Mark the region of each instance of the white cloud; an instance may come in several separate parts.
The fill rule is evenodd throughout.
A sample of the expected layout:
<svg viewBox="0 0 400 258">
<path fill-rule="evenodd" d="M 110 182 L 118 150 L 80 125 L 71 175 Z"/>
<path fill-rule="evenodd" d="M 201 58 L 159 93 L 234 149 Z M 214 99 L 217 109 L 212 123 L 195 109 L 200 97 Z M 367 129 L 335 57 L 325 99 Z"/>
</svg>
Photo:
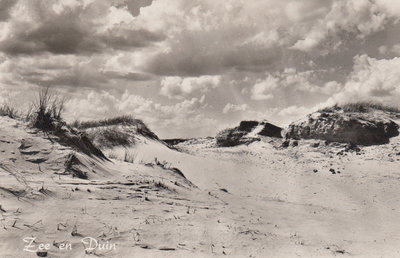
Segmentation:
<svg viewBox="0 0 400 258">
<path fill-rule="evenodd" d="M 259 81 L 255 84 L 251 90 L 251 98 L 255 100 L 265 100 L 272 99 L 274 94 L 270 93 L 278 87 L 278 85 L 279 79 L 274 77 L 270 75 L 269 74 L 266 79 Z"/>
<path fill-rule="evenodd" d="M 291 119 L 300 117 L 305 115 L 311 112 L 312 109 L 301 106 L 292 105 L 283 109 L 278 112 L 278 115 Z"/>
<path fill-rule="evenodd" d="M 295 70 L 287 70 L 282 74 L 280 75 L 282 83 L 285 87 L 288 87 L 297 90 L 301 90 L 309 92 L 313 92 L 316 91 L 317 86 L 313 85 L 314 84 L 310 81 L 315 77 L 315 72 L 313 71 L 308 71 L 298 72 Z"/>
<path fill-rule="evenodd" d="M 387 46 L 382 45 L 382 47 L 381 45 L 378 49 L 379 53 L 383 55 L 387 53 L 388 51 L 388 50 Z"/>
<path fill-rule="evenodd" d="M 170 75 L 189 76 L 222 73 L 232 69 L 243 70 L 265 70 L 273 64 L 278 63 L 284 58 L 288 58 L 291 54 L 287 47 L 300 38 L 313 24 L 313 20 L 323 16 L 328 12 L 331 0 L 311 0 L 299 2 L 292 0 L 284 1 L 262 0 L 255 0 L 250 3 L 242 0 L 217 1 L 205 0 L 184 1 L 180 0 L 172 0 L 167 2 L 161 1 L 154 2 L 152 7 L 143 8 L 143 16 L 139 16 L 138 20 L 152 30 L 163 31 L 169 36 L 164 45 L 165 50 L 145 62 L 144 69 L 163 76 Z"/>
<path fill-rule="evenodd" d="M 394 98 L 399 96 L 396 69 L 400 64 L 393 57 L 400 54 L 398 21 L 400 17 L 400 4 L 392 0 L 284 0 L 228 0 L 224 1 L 206 0 L 112 0 L 55 0 L 51 2 L 43 0 L 0 1 L 0 36 L 0 86 L 7 85 L 7 92 L 23 92 L 30 96 L 34 95 L 33 86 L 51 86 L 67 92 L 71 97 L 68 107 L 78 117 L 97 118 L 127 112 L 143 118 L 154 128 L 172 135 L 187 134 L 197 135 L 208 130 L 205 126 L 215 123 L 228 123 L 245 114 L 256 117 L 275 116 L 279 118 L 324 101 L 371 99 L 395 103 Z M 18 93 L 18 103 L 27 99 Z M 379 60 L 367 56 L 388 58 Z"/>
<path fill-rule="evenodd" d="M 188 77 L 184 78 L 176 76 L 166 77 L 161 81 L 161 88 L 160 93 L 165 96 L 169 98 L 181 99 L 194 93 L 205 93 L 210 89 L 215 88 L 219 86 L 221 81 L 221 76 L 208 76 L 192 77 Z"/>
<path fill-rule="evenodd" d="M 396 54 L 396 55 L 400 55 L 400 44 L 396 44 L 392 46 L 390 50 L 392 50 L 390 51 Z"/>
<path fill-rule="evenodd" d="M 306 92 L 311 93 L 317 93 L 321 94 L 330 95 L 339 91 L 343 87 L 338 82 L 334 81 L 329 81 L 320 85 L 316 84 L 317 75 L 315 71 L 305 71 L 303 72 L 295 72 L 287 74 L 282 74 L 281 77 L 282 78 L 281 85 L 289 89 L 293 90 Z"/>
<path fill-rule="evenodd" d="M 8 17 L 6 29 L 0 29 L 4 34 L 0 43 L 0 50 L 12 56 L 27 54 L 32 55 L 39 55 L 43 53 L 62 54 L 94 54 L 109 51 L 123 51 L 152 46 L 166 38 L 162 32 L 154 32 L 146 29 L 136 22 L 126 3 L 116 7 L 118 1 L 110 1 L 100 0 L 85 4 L 83 1 L 70 1 L 56 0 L 51 2 L 40 0 L 34 2 L 27 0 L 18 0 L 8 13 Z"/>
<path fill-rule="evenodd" d="M 150 125 L 150 127 L 158 132 L 162 132 L 161 137 L 180 136 L 184 137 L 192 134 L 191 130 L 199 134 L 198 136 L 203 136 L 212 133 L 216 123 L 216 120 L 206 117 L 203 112 L 206 106 L 205 97 L 188 99 L 173 105 L 162 105 L 137 95 L 132 94 L 126 91 L 121 95 L 113 95 L 106 91 L 92 91 L 88 92 L 84 98 L 75 97 L 70 99 L 66 104 L 66 112 L 65 116 L 68 121 L 72 121 L 76 119 L 83 120 L 90 120 L 127 114 L 143 120 Z"/>
<path fill-rule="evenodd" d="M 343 89 L 332 97 L 328 102 L 343 102 L 366 101 L 376 101 L 388 104 L 397 105 L 399 104 L 400 94 L 400 76 L 399 72 L 400 62 L 400 58 L 398 57 L 391 59 L 378 59 L 372 58 L 366 55 L 362 55 L 354 57 L 354 67 L 352 72 Z"/>
<path fill-rule="evenodd" d="M 282 72 L 277 72 L 272 75 L 268 75 L 266 79 L 257 81 L 255 85 L 250 89 L 251 99 L 256 100 L 265 100 L 272 99 L 276 93 L 291 94 L 296 92 L 313 93 L 318 94 L 331 95 L 339 91 L 343 86 L 339 83 L 335 81 L 321 82 L 318 78 L 319 72 L 314 70 L 300 71 L 290 68 L 291 69 L 286 69 Z M 245 88 L 240 92 L 244 94 L 248 93 L 249 89 Z"/>
<path fill-rule="evenodd" d="M 321 88 L 321 92 L 327 95 L 330 95 L 339 92 L 343 87 L 343 85 L 335 81 L 327 81 L 329 82 L 325 83 L 324 87 Z"/>
<path fill-rule="evenodd" d="M 227 103 L 223 109 L 223 114 L 226 114 L 234 112 L 243 111 L 247 110 L 248 107 L 247 104 L 238 105 L 229 103 L 228 104 Z"/>
<path fill-rule="evenodd" d="M 388 13 L 388 15 L 395 17 L 399 17 L 400 15 L 400 2 L 391 0 L 375 0 L 376 4 L 380 6 L 384 11 Z"/>
<path fill-rule="evenodd" d="M 333 3 L 329 13 L 325 16 L 314 22 L 315 25 L 312 28 L 304 37 L 305 38 L 299 40 L 293 45 L 293 49 L 303 50 L 307 52 L 318 46 L 330 36 L 331 40 L 336 38 L 336 43 L 332 45 L 336 48 L 342 44 L 341 39 L 337 37 L 341 34 L 346 33 L 354 34 L 358 38 L 364 38 L 372 33 L 382 30 L 387 22 L 388 16 L 382 8 L 373 1 L 359 0 L 348 1 L 346 0 L 338 0 Z"/>
<path fill-rule="evenodd" d="M 244 114 L 245 119 L 257 120 L 261 121 L 262 120 L 266 120 L 276 125 L 283 127 L 287 125 L 297 119 L 299 119 L 312 112 L 318 109 L 319 105 L 309 108 L 304 106 L 292 105 L 291 106 L 280 108 L 274 107 L 276 108 L 269 108 L 262 111 L 247 110 L 245 116 Z"/>
</svg>

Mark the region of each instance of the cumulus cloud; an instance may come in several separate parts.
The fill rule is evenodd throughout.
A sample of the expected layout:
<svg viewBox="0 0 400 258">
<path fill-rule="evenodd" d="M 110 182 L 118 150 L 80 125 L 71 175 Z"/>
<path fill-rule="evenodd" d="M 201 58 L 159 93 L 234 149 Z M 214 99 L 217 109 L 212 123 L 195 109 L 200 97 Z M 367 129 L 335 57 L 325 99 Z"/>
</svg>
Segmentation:
<svg viewBox="0 0 400 258">
<path fill-rule="evenodd" d="M 105 1 L 96 1 L 86 4 L 80 1 L 72 1 L 73 4 L 65 4 L 61 1 L 55 1 L 50 4 L 46 1 L 40 0 L 34 2 L 26 0 L 20 0 L 15 4 L 13 13 L 8 20 L 6 33 L 0 42 L 0 51 L 4 52 L 10 55 L 29 54 L 39 54 L 43 52 L 48 52 L 56 54 L 80 54 L 98 53 L 111 49 L 129 50 L 148 46 L 155 42 L 162 40 L 164 36 L 137 26 L 131 14 L 127 8 L 122 7 L 118 9 L 110 3 L 109 4 Z M 97 17 L 102 17 L 101 21 Z M 120 17 L 126 17 L 122 20 Z"/>
<path fill-rule="evenodd" d="M 66 102 L 67 120 L 72 121 L 76 119 L 84 120 L 88 120 L 127 114 L 142 119 L 158 132 L 161 132 L 161 137 L 172 137 L 178 135 L 187 136 L 191 134 L 191 129 L 203 135 L 209 134 L 213 129 L 217 121 L 206 117 L 202 112 L 206 106 L 205 97 L 194 98 L 171 105 L 162 105 L 151 100 L 138 95 L 132 94 L 126 91 L 121 95 L 114 95 L 106 91 L 90 91 L 82 98 L 75 96 Z"/>
<path fill-rule="evenodd" d="M 63 90 L 71 97 L 69 108 L 70 115 L 83 116 L 75 106 L 87 110 L 91 119 L 126 112 L 134 113 L 148 121 L 155 128 L 172 135 L 176 128 L 175 136 L 208 132 L 204 125 L 220 122 L 226 124 L 243 115 L 254 116 L 294 117 L 295 112 L 325 101 L 370 99 L 394 103 L 393 96 L 398 96 L 396 68 L 400 51 L 399 32 L 400 4 L 390 0 L 287 0 L 283 1 L 269 0 L 229 0 L 225 1 L 205 0 L 95 0 L 35 0 L 0 0 L 0 86 L 11 92 L 25 92 L 32 95 L 34 86 L 49 86 Z"/>
<path fill-rule="evenodd" d="M 251 98 L 255 100 L 267 100 L 273 98 L 273 96 L 270 92 L 278 87 L 278 85 L 279 79 L 269 75 L 266 79 L 259 81 L 255 84 L 251 90 Z"/>
<path fill-rule="evenodd" d="M 375 0 L 375 3 L 381 7 L 388 15 L 395 17 L 399 17 L 400 15 L 400 3 L 396 1 L 397 2 L 390 0 Z"/>
<path fill-rule="evenodd" d="M 310 31 L 304 37 L 304 39 L 298 40 L 293 46 L 294 49 L 298 49 L 304 51 L 309 51 L 318 46 L 327 40 L 334 40 L 334 48 L 338 48 L 342 43 L 343 38 L 339 36 L 346 33 L 355 35 L 356 38 L 364 38 L 372 33 L 376 32 L 383 29 L 388 17 L 381 7 L 373 1 L 359 0 L 352 1 L 340 0 L 334 2 L 328 14 L 317 21 Z"/>
<path fill-rule="evenodd" d="M 247 110 L 248 106 L 247 104 L 238 105 L 229 103 L 228 104 L 227 103 L 223 109 L 222 113 L 224 114 L 228 114 L 234 112 L 243 111 Z"/>
<path fill-rule="evenodd" d="M 306 52 L 317 58 L 320 54 L 327 55 L 334 52 L 340 52 L 349 47 L 380 31 L 384 31 L 387 26 L 395 24 L 400 14 L 391 10 L 387 1 L 379 0 L 374 1 L 360 0 L 353 1 L 341 0 L 330 1 L 314 0 L 300 2 L 291 0 L 285 1 L 254 1 L 250 4 L 241 0 L 233 0 L 221 3 L 214 1 L 184 1 L 174 0 L 167 3 L 160 1 L 153 3 L 155 11 L 151 8 L 143 8 L 145 16 L 138 18 L 144 23 L 148 24 L 157 17 L 163 17 L 150 27 L 164 30 L 169 37 L 165 42 L 164 49 L 143 63 L 143 69 L 156 74 L 165 76 L 169 75 L 192 76 L 221 73 L 233 70 L 260 72 L 267 70 L 282 69 L 285 63 L 298 62 L 297 66 L 306 64 L 299 55 L 298 50 Z"/>
<path fill-rule="evenodd" d="M 317 0 L 305 1 L 300 4 L 296 1 L 267 1 L 255 0 L 250 4 L 241 0 L 236 0 L 220 2 L 216 1 L 182 1 L 176 0 L 166 2 L 158 1 L 153 3 L 153 7 L 158 9 L 157 13 L 149 8 L 144 8 L 141 19 L 154 21 L 154 15 L 164 18 L 159 20 L 153 26 L 166 32 L 170 37 L 166 49 L 148 60 L 144 64 L 144 69 L 160 75 L 181 75 L 190 76 L 220 73 L 234 69 L 248 71 L 264 71 L 267 67 L 272 69 L 290 54 L 288 47 L 293 43 L 293 39 L 298 38 L 302 31 L 295 24 L 309 27 L 313 18 L 323 16 L 328 9 L 330 2 Z"/>
<path fill-rule="evenodd" d="M 270 74 L 263 80 L 258 80 L 254 86 L 253 85 L 250 91 L 250 97 L 254 100 L 267 100 L 271 99 L 278 93 L 288 95 L 294 93 L 302 92 L 310 94 L 318 94 L 331 95 L 341 90 L 342 86 L 339 82 L 333 81 L 321 82 L 318 77 L 319 73 L 320 72 L 312 70 L 302 71 L 297 71 L 289 68 L 284 70 L 283 72 L 277 72 L 272 75 Z M 246 93 L 248 88 L 244 88 L 241 93 Z"/>
<path fill-rule="evenodd" d="M 48 54 L 34 57 L 26 56 L 10 59 L 6 59 L 0 63 L 0 83 L 17 85 L 21 87 L 25 85 L 29 85 L 34 86 L 38 85 L 42 86 L 59 87 L 67 86 L 74 88 L 84 87 L 97 88 L 111 88 L 117 85 L 124 85 L 120 82 L 128 83 L 131 82 L 146 81 L 151 79 L 151 75 L 145 74 L 135 71 L 118 69 L 118 65 L 113 64 L 106 67 L 101 67 L 108 58 L 104 57 L 98 57 L 96 58 L 83 56 L 65 55 L 52 55 Z"/>
<path fill-rule="evenodd" d="M 396 44 L 392 46 L 390 50 L 392 50 L 390 51 L 396 54 L 396 55 L 400 55 L 400 44 Z"/>
<path fill-rule="evenodd" d="M 387 53 L 388 51 L 388 50 L 387 46 L 382 45 L 382 47 L 381 45 L 378 49 L 379 53 L 383 55 Z"/>
<path fill-rule="evenodd" d="M 171 77 L 165 77 L 161 82 L 161 88 L 160 93 L 168 98 L 172 98 L 181 99 L 194 93 L 205 93 L 210 89 L 215 88 L 219 86 L 221 81 L 221 76 L 211 76 L 189 77 L 184 78 L 176 76 Z"/>
<path fill-rule="evenodd" d="M 335 81 L 330 81 L 322 83 L 318 81 L 318 72 L 313 70 L 309 70 L 300 72 L 293 70 L 288 70 L 280 74 L 280 79 L 281 79 L 280 83 L 284 88 L 295 91 L 301 91 L 311 93 L 317 93 L 321 94 L 330 95 L 337 92 L 342 88 L 341 84 Z"/>
<path fill-rule="evenodd" d="M 278 112 L 278 115 L 291 119 L 300 117 L 305 115 L 311 112 L 312 108 L 307 108 L 303 106 L 299 106 L 293 105 L 283 109 Z"/>
<path fill-rule="evenodd" d="M 260 111 L 249 109 L 244 112 L 242 119 L 253 120 L 266 120 L 270 122 L 279 126 L 283 127 L 289 124 L 295 120 L 300 119 L 308 114 L 317 110 L 321 105 L 316 105 L 311 107 L 307 107 L 302 105 L 291 105 L 286 107 L 277 107 L 264 109 Z"/>
<path fill-rule="evenodd" d="M 378 59 L 372 58 L 366 55 L 362 55 L 354 57 L 354 67 L 352 72 L 344 86 L 344 88 L 338 93 L 334 95 L 329 99 L 328 103 L 337 102 L 370 101 L 374 101 L 394 105 L 398 105 L 398 101 L 400 97 L 400 75 L 398 72 L 398 68 L 400 65 L 400 58 L 398 57 L 391 59 Z"/>
</svg>

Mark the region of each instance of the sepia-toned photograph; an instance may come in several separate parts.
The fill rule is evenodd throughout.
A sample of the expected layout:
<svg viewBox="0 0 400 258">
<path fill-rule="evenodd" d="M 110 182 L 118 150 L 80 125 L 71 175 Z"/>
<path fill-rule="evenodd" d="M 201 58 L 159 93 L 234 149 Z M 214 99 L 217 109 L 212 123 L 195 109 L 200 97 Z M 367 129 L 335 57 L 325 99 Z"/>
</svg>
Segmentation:
<svg viewBox="0 0 400 258">
<path fill-rule="evenodd" d="M 390 0 L 28 0 L 0 0 L 0 258 L 60 257 L 64 258 L 103 257 L 109 258 L 218 257 L 275 258 L 347 257 L 386 258 L 400 257 L 400 1 Z"/>
</svg>

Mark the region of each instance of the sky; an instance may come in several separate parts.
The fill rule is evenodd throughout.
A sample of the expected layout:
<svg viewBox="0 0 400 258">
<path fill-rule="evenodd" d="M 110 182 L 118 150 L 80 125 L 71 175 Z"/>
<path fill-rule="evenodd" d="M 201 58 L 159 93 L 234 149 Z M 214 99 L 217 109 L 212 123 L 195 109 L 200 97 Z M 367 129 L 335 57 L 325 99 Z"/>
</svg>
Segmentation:
<svg viewBox="0 0 400 258">
<path fill-rule="evenodd" d="M 400 1 L 380 0 L 250 0 L 70 0 L 0 0 L 0 101 L 23 110 L 36 95 L 39 88 L 48 87 L 67 98 L 64 118 L 68 121 L 97 119 L 127 114 L 141 119 L 162 138 L 214 136 L 219 130 L 236 125 L 242 120 L 268 120 L 282 127 L 319 108 L 337 103 L 360 101 L 372 101 L 399 106 L 400 85 Z"/>
</svg>

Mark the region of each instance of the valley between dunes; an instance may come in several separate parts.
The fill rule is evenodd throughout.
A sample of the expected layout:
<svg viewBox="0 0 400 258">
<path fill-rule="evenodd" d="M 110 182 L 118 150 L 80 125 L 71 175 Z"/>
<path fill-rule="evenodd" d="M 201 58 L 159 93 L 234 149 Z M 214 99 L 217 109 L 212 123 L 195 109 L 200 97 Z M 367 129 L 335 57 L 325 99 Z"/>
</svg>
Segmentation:
<svg viewBox="0 0 400 258">
<path fill-rule="evenodd" d="M 73 151 L 70 147 L 62 146 L 39 130 L 28 128 L 24 122 L 0 116 L 0 251 L 1 257 L 96 257 L 300 257 L 396 257 L 400 255 L 400 224 L 398 220 L 400 213 L 400 136 L 392 138 L 388 144 L 364 147 L 359 151 L 345 151 L 345 144 L 327 144 L 318 140 L 298 140 L 298 146 L 281 147 L 283 139 L 264 137 L 250 144 L 227 148 L 216 147 L 214 138 L 188 140 L 176 145 L 176 151 L 158 141 L 139 136 L 129 150 L 133 157 L 132 163 L 115 159 L 105 160 L 76 153 L 82 167 L 90 175 L 88 179 L 74 178 L 65 173 L 66 156 Z M 23 238 L 35 238 L 34 245 L 50 243 L 46 253 L 23 251 L 28 244 Z M 104 244 L 103 249 L 85 250 L 86 246 L 81 240 L 86 237 L 91 237 Z M 72 247 L 65 251 L 59 247 L 68 245 Z M 178 168 L 185 178 L 171 168 Z"/>
</svg>

